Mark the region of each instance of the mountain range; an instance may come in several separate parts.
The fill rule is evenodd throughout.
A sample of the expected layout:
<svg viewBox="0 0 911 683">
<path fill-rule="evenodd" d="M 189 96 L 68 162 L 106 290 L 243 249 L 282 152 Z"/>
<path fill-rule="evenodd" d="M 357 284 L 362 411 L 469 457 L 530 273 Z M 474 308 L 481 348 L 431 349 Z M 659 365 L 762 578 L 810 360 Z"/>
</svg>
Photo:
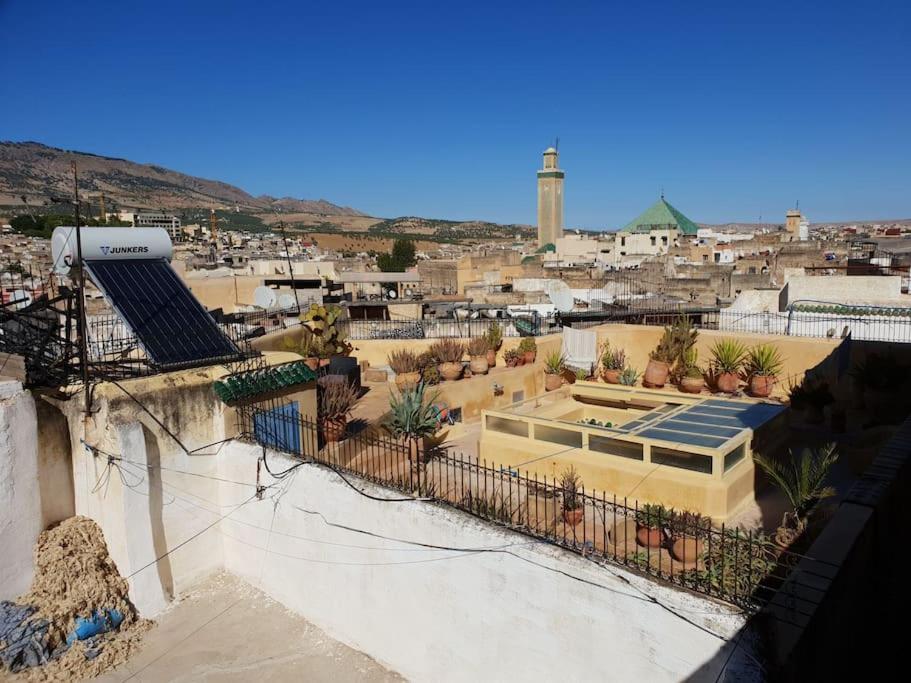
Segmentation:
<svg viewBox="0 0 911 683">
<path fill-rule="evenodd" d="M 362 212 L 321 199 L 313 200 L 263 195 L 254 197 L 242 189 L 224 182 L 196 177 L 155 165 L 52 147 L 36 142 L 0 142 L 0 205 L 12 206 L 21 205 L 23 195 L 32 206 L 41 206 L 55 198 L 71 198 L 73 190 L 72 161 L 77 164 L 80 194 L 89 198 L 95 203 L 103 192 L 107 207 L 163 209 L 206 208 L 236 209 L 253 213 L 283 212 L 341 216 L 364 216 Z"/>
</svg>

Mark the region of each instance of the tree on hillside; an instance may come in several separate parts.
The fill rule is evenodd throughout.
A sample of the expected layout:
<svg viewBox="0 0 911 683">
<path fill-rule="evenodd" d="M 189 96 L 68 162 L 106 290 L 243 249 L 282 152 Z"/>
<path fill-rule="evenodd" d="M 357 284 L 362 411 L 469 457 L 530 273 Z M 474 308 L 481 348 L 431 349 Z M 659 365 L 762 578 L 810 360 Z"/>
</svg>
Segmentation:
<svg viewBox="0 0 911 683">
<path fill-rule="evenodd" d="M 396 239 L 393 244 L 391 253 L 381 254 L 377 259 L 377 264 L 381 271 L 386 272 L 403 272 L 416 263 L 415 252 L 415 246 L 413 241 L 404 239 Z"/>
</svg>

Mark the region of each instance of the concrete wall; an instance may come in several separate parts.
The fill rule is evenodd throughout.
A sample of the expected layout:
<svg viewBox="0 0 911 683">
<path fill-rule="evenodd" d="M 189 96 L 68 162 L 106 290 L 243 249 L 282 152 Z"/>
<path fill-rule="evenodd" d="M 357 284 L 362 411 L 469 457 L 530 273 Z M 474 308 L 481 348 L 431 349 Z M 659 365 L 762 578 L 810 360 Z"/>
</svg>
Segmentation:
<svg viewBox="0 0 911 683">
<path fill-rule="evenodd" d="M 34 573 L 33 546 L 42 528 L 41 496 L 38 483 L 37 423 L 34 402 L 30 393 L 26 392 L 18 381 L 4 381 L 0 386 L 0 599 L 14 599 L 29 588 Z"/>
<path fill-rule="evenodd" d="M 781 293 L 780 310 L 784 310 L 792 303 L 799 300 L 811 300 L 846 304 L 853 303 L 887 303 L 907 305 L 911 301 L 911 297 L 901 294 L 901 276 L 791 276 Z"/>
<path fill-rule="evenodd" d="M 456 511 L 426 503 L 383 503 L 361 496 L 325 469 L 307 465 L 266 495 L 268 499 L 241 507 L 221 525 L 226 567 L 344 642 L 363 651 L 411 679 L 431 681 L 520 680 L 683 680 L 717 656 L 722 642 L 644 597 L 650 595 L 727 638 L 743 623 L 730 609 L 663 587 L 615 568 L 601 569 L 576 556 L 530 543 L 528 538 L 476 521 Z M 223 452 L 221 475 L 237 482 L 248 476 L 260 449 L 233 443 Z M 464 549 L 507 549 L 512 553 L 439 551 L 408 544 L 406 540 Z M 248 493 L 225 483 L 223 505 L 241 502 Z M 277 454 L 269 455 L 273 469 L 288 467 L 292 462 Z M 398 541 L 368 536 L 329 525 L 339 523 Z M 705 680 L 715 680 L 721 662 L 704 671 Z M 399 497 L 383 489 L 368 487 L 374 497 Z"/>
</svg>

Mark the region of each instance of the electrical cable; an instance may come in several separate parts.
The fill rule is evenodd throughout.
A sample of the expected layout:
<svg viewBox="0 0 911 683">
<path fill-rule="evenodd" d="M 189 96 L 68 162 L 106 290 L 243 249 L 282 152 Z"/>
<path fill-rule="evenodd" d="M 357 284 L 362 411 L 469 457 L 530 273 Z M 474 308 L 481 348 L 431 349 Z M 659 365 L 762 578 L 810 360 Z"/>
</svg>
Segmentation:
<svg viewBox="0 0 911 683">
<path fill-rule="evenodd" d="M 148 568 L 156 564 L 179 549 L 208 531 L 215 526 L 229 517 L 239 509 L 257 498 L 258 493 L 254 493 L 251 497 L 238 504 L 229 512 L 223 515 L 207 526 L 159 556 L 149 563 L 134 571 L 125 578 L 129 579 Z"/>
</svg>

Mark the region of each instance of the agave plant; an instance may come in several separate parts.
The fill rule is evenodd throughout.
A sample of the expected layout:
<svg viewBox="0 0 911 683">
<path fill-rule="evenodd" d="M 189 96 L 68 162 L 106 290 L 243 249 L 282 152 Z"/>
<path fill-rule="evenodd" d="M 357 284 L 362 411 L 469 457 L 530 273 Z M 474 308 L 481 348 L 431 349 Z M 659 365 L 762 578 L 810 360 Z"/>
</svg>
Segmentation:
<svg viewBox="0 0 911 683">
<path fill-rule="evenodd" d="M 711 349 L 712 359 L 712 369 L 719 374 L 723 373 L 738 374 L 741 370 L 746 360 L 747 352 L 746 348 L 740 341 L 730 338 L 725 338 L 716 342 Z"/>
<path fill-rule="evenodd" d="M 425 388 L 425 384 L 421 382 L 416 385 L 390 395 L 390 409 L 389 416 L 383 425 L 395 437 L 410 442 L 414 442 L 436 433 L 440 426 L 438 410 L 434 404 L 439 396 L 438 392 L 428 393 Z"/>
<path fill-rule="evenodd" d="M 771 344 L 761 344 L 751 348 L 748 352 L 745 363 L 746 369 L 749 375 L 773 376 L 777 376 L 783 366 L 783 359 L 777 347 Z"/>
<path fill-rule="evenodd" d="M 753 455 L 754 461 L 769 477 L 787 497 L 793 510 L 784 514 L 782 525 L 801 531 L 805 528 L 808 514 L 818 502 L 835 494 L 835 489 L 824 484 L 831 468 L 838 459 L 838 452 L 835 443 L 803 450 L 798 457 L 791 450 L 789 462 L 782 463 L 757 453 Z"/>
<path fill-rule="evenodd" d="M 565 358 L 561 352 L 557 351 L 552 351 L 547 356 L 545 360 L 545 367 L 544 369 L 546 374 L 555 375 L 561 374 L 565 368 Z"/>
<path fill-rule="evenodd" d="M 633 367 L 627 366 L 620 375 L 619 380 L 621 385 L 630 386 L 635 386 L 639 379 L 641 373 Z"/>
</svg>

